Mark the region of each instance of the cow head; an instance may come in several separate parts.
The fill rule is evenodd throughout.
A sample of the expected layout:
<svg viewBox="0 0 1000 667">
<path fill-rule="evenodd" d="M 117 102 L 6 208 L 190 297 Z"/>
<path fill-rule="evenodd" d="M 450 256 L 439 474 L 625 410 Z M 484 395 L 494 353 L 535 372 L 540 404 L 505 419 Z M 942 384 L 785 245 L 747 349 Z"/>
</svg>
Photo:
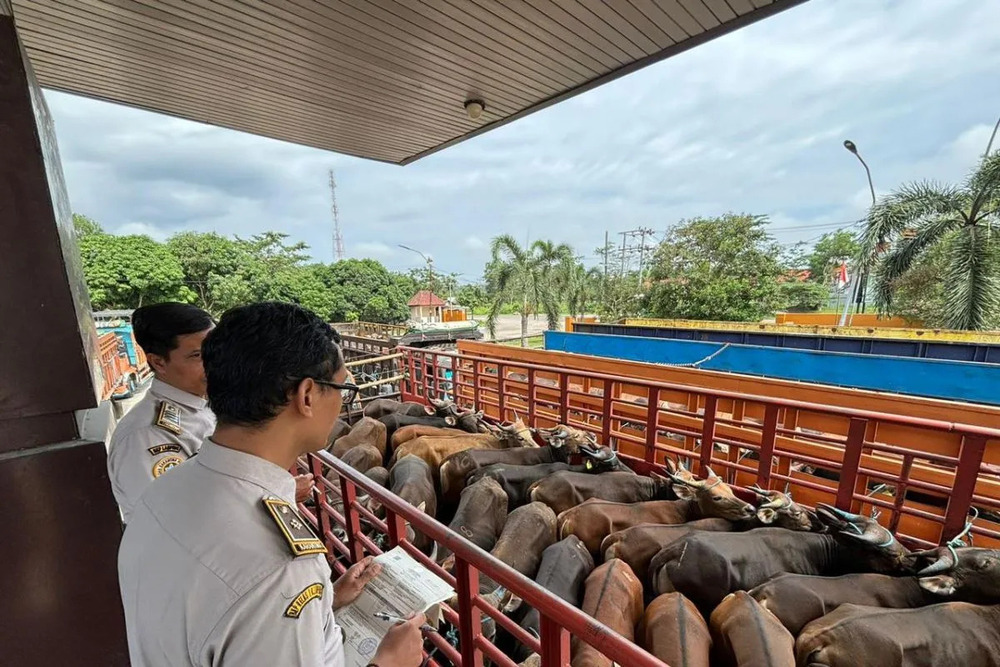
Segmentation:
<svg viewBox="0 0 1000 667">
<path fill-rule="evenodd" d="M 697 502 L 703 518 L 722 518 L 734 521 L 749 519 L 754 515 L 755 508 L 750 504 L 736 497 L 730 486 L 714 473 L 710 468 L 706 468 L 709 476 L 704 480 L 691 479 L 675 474 L 670 475 L 674 485 L 689 488 L 692 493 L 691 499 Z"/>
<path fill-rule="evenodd" d="M 762 524 L 800 531 L 810 531 L 823 529 L 823 525 L 815 514 L 806 508 L 794 502 L 791 495 L 777 490 L 766 490 L 752 485 L 750 489 L 762 500 L 756 511 L 756 517 Z"/>
<path fill-rule="evenodd" d="M 460 412 L 458 407 L 453 400 L 440 400 L 429 397 L 428 402 L 433 409 L 433 412 L 427 412 L 432 415 L 435 414 L 440 417 L 444 417 L 449 415 L 458 416 Z"/>
<path fill-rule="evenodd" d="M 531 429 L 526 426 L 520 419 L 517 419 L 511 424 L 498 427 L 500 438 L 506 441 L 508 447 L 536 447 L 538 446 L 533 437 Z"/>
<path fill-rule="evenodd" d="M 957 548 L 946 546 L 927 552 L 919 552 L 914 556 L 933 556 L 933 562 L 917 573 L 919 585 L 925 590 L 938 595 L 953 597 L 982 604 L 995 603 L 1000 600 L 1000 551 L 986 548 L 966 547 Z"/>
<path fill-rule="evenodd" d="M 584 458 L 584 464 L 588 472 L 597 473 L 631 470 L 622 464 L 616 453 L 610 447 L 598 447 L 593 449 L 589 448 L 580 448 Z"/>
<path fill-rule="evenodd" d="M 465 431 L 472 433 L 476 433 L 480 432 L 480 426 L 483 422 L 483 412 L 465 411 L 467 412 L 459 412 L 454 415 L 449 416 L 455 420 L 455 425 Z"/>
<path fill-rule="evenodd" d="M 887 565 L 889 570 L 903 569 L 906 562 L 912 560 L 910 552 L 898 542 L 890 531 L 878 523 L 876 519 L 848 512 L 820 502 L 817 506 L 817 516 L 836 536 L 842 543 L 861 548 L 875 556 L 878 560 L 872 565 L 879 570 L 885 569 L 880 565 Z"/>
<path fill-rule="evenodd" d="M 551 428 L 540 428 L 536 430 L 539 436 L 550 446 L 555 450 L 558 450 L 564 459 L 568 459 L 570 456 L 583 453 L 592 452 L 599 448 L 594 435 L 587 432 L 562 425 Z"/>
</svg>

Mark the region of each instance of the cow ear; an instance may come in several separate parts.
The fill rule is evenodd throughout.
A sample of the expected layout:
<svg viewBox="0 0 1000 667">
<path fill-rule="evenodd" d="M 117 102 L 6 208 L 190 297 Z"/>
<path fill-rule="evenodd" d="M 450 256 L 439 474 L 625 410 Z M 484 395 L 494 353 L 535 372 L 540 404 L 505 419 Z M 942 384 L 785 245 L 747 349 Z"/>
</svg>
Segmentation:
<svg viewBox="0 0 1000 667">
<path fill-rule="evenodd" d="M 954 595 L 957 589 L 956 581 L 954 577 L 950 575 L 939 575 L 930 577 L 920 578 L 918 580 L 920 587 L 927 591 L 938 595 L 947 596 Z"/>
<path fill-rule="evenodd" d="M 520 597 L 509 593 L 509 598 L 503 608 L 504 614 L 510 614 L 514 613 L 518 609 L 519 609 L 523 601 Z"/>
<path fill-rule="evenodd" d="M 760 522 L 766 525 L 772 524 L 777 515 L 774 509 L 768 508 L 762 508 L 757 511 L 756 516 Z"/>
<path fill-rule="evenodd" d="M 705 468 L 708 474 L 707 479 L 711 479 L 719 477 L 716 474 L 710 467 L 706 466 Z"/>
<path fill-rule="evenodd" d="M 430 405 L 426 405 L 424 409 L 426 414 L 429 416 L 435 416 L 436 412 L 435 408 Z"/>
<path fill-rule="evenodd" d="M 422 501 L 417 507 L 418 512 L 425 512 L 426 505 L 426 501 Z"/>
<path fill-rule="evenodd" d="M 454 426 L 458 423 L 456 419 L 453 415 L 449 415 L 445 417 L 445 423 L 449 425 L 450 426 Z"/>
<path fill-rule="evenodd" d="M 681 484 L 674 484 L 671 488 L 680 500 L 693 500 L 696 496 L 695 491 L 689 486 Z"/>
</svg>

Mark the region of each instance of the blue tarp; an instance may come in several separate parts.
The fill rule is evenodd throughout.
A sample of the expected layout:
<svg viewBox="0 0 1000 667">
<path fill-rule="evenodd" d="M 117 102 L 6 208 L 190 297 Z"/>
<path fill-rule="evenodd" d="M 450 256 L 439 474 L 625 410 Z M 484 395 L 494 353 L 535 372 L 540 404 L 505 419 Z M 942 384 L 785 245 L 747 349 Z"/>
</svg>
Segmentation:
<svg viewBox="0 0 1000 667">
<path fill-rule="evenodd" d="M 1000 405 L 1000 366 L 993 364 L 826 352 L 732 344 L 711 343 L 663 339 L 549 331 L 545 333 L 545 348 L 549 350 L 642 362 L 682 365 L 698 363 L 697 368 L 814 383 L 996 405 Z"/>
</svg>

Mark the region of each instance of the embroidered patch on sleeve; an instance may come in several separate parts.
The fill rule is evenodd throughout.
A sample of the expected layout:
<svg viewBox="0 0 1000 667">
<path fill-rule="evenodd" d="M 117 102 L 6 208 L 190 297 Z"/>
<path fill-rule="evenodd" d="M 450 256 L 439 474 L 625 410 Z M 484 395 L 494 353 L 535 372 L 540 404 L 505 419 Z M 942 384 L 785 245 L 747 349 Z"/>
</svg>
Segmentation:
<svg viewBox="0 0 1000 667">
<path fill-rule="evenodd" d="M 183 430 L 180 424 L 179 409 L 174 405 L 166 401 L 161 401 L 157 412 L 157 416 L 154 425 L 164 429 L 176 435 L 181 435 Z"/>
<path fill-rule="evenodd" d="M 284 617 L 298 619 L 304 607 L 311 601 L 322 597 L 324 590 L 324 585 L 321 583 L 314 583 L 306 588 L 298 594 L 285 610 Z"/>
<path fill-rule="evenodd" d="M 278 526 L 292 553 L 296 557 L 310 554 L 327 553 L 327 549 L 311 528 L 288 503 L 276 497 L 268 495 L 261 500 L 272 518 Z"/>
<path fill-rule="evenodd" d="M 171 443 L 157 445 L 148 449 L 149 454 L 155 456 L 166 453 L 179 453 L 182 449 L 179 444 Z"/>
<path fill-rule="evenodd" d="M 168 455 L 158 460 L 154 465 L 152 469 L 152 474 L 154 478 L 157 478 L 167 471 L 175 467 L 184 461 L 185 459 L 176 455 Z"/>
</svg>

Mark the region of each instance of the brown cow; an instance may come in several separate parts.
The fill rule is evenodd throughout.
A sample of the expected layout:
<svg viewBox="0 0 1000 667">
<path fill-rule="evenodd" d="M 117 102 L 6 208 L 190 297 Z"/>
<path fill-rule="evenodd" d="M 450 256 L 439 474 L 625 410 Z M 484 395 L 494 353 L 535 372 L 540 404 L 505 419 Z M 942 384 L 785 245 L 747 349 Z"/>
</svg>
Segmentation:
<svg viewBox="0 0 1000 667">
<path fill-rule="evenodd" d="M 509 426 L 501 427 L 502 435 L 498 436 L 491 433 L 466 434 L 462 436 L 440 438 L 438 437 L 422 436 L 401 445 L 393 455 L 393 461 L 408 454 L 417 456 L 426 461 L 431 468 L 437 484 L 439 479 L 439 471 L 442 464 L 449 456 L 468 449 L 505 449 L 513 447 L 537 447 L 533 440 L 527 440 L 521 435 L 524 431 L 522 423 L 518 422 Z"/>
<path fill-rule="evenodd" d="M 467 431 L 454 428 L 443 428 L 419 424 L 402 427 L 394 433 L 391 439 L 391 450 L 395 451 L 399 446 L 420 436 L 449 437 L 470 435 Z"/>
<path fill-rule="evenodd" d="M 338 418 L 328 438 L 327 451 L 331 451 L 336 440 L 350 432 L 351 426 L 348 422 Z"/>
<path fill-rule="evenodd" d="M 433 518 L 437 508 L 437 498 L 431 473 L 429 466 L 423 460 L 413 456 L 404 456 L 392 467 L 389 478 L 390 488 L 394 494 Z M 434 544 L 433 540 L 419 532 L 411 530 L 407 533 L 413 545 L 428 555 L 432 552 Z"/>
<path fill-rule="evenodd" d="M 374 468 L 383 466 L 383 453 L 368 443 L 361 443 L 345 452 L 341 458 L 344 463 L 363 473 L 365 473 Z M 336 481 L 335 474 L 331 471 L 328 476 L 332 481 Z"/>
<path fill-rule="evenodd" d="M 849 603 L 859 605 L 886 608 L 916 608 L 944 601 L 944 599 L 924 590 L 916 577 L 900 577 L 871 573 L 857 573 L 834 577 L 828 577 L 793 574 L 782 574 L 748 591 L 762 606 L 777 617 L 784 627 L 797 637 L 805 625 L 831 612 L 841 605 Z"/>
<path fill-rule="evenodd" d="M 449 527 L 483 550 L 488 551 L 494 547 L 502 531 L 507 518 L 507 496 L 497 481 L 487 478 L 469 486 L 463 490 L 457 511 Z M 445 562 L 452 555 L 450 549 L 440 544 L 437 559 L 439 564 Z"/>
<path fill-rule="evenodd" d="M 556 516 L 549 507 L 541 503 L 532 503 L 518 508 L 508 514 L 502 533 L 491 552 L 494 556 L 528 578 L 535 578 L 544 550 L 556 541 Z M 480 574 L 480 592 L 491 592 L 500 586 L 484 574 Z"/>
<path fill-rule="evenodd" d="M 374 419 L 366 417 L 360 420 L 352 427 L 350 432 L 334 442 L 331 452 L 336 458 L 343 458 L 345 453 L 354 447 L 364 444 L 370 445 L 379 451 L 384 459 L 387 441 L 385 425 Z"/>
<path fill-rule="evenodd" d="M 710 470 L 708 480 L 692 480 L 679 476 L 673 476 L 674 492 L 683 497 L 679 500 L 653 501 L 627 504 L 591 499 L 559 515 L 560 537 L 576 534 L 593 554 L 599 554 L 603 540 L 611 533 L 644 523 L 676 525 L 705 518 L 719 518 L 735 521 L 744 520 L 754 516 L 754 507 L 736 497 L 729 486 Z"/>
<path fill-rule="evenodd" d="M 808 624 L 795 642 L 795 654 L 800 665 L 811 667 L 855 667 L 859 665 L 876 665 L 880 667 L 928 667 L 932 666 L 979 667 L 1000 667 L 1000 605 L 984 606 L 961 602 L 951 602 L 914 609 L 886 609 L 844 604 L 829 614 Z"/>
<path fill-rule="evenodd" d="M 765 609 L 744 590 L 727 595 L 711 614 L 710 621 L 718 664 L 728 667 L 795 667 L 795 639 L 776 617 Z"/>
<path fill-rule="evenodd" d="M 627 639 L 633 641 L 635 628 L 643 613 L 643 594 L 642 585 L 625 563 L 619 560 L 611 560 L 594 570 L 586 580 L 582 610 Z M 573 638 L 571 643 L 572 667 L 612 667 L 611 660 L 589 645 L 577 638 Z"/>
<path fill-rule="evenodd" d="M 534 485 L 529 492 L 529 500 L 543 502 L 548 505 L 558 514 L 566 511 L 591 498 L 595 498 L 624 503 L 633 503 L 659 499 L 676 500 L 676 495 L 671 488 L 672 480 L 662 477 L 649 477 L 637 475 L 631 472 L 613 472 L 596 475 L 565 471 L 556 473 Z"/>
<path fill-rule="evenodd" d="M 712 641 L 708 626 L 694 604 L 678 593 L 668 593 L 658 597 L 647 607 L 637 632 L 637 638 L 643 648 L 668 665 L 690 667 L 710 667 L 710 656 Z"/>
<path fill-rule="evenodd" d="M 380 398 L 371 401 L 367 403 L 363 411 L 364 416 L 377 420 L 384 416 L 391 414 L 397 414 L 409 416 L 434 416 L 437 414 L 435 409 L 431 406 L 416 402 L 402 402 L 392 399 Z"/>
<path fill-rule="evenodd" d="M 605 560 L 617 558 L 627 563 L 639 579 L 645 583 L 647 579 L 650 561 L 659 551 L 672 542 L 696 531 L 730 532 L 733 527 L 731 522 L 723 519 L 703 519 L 679 525 L 666 525 L 644 524 L 613 533 L 602 542 L 601 549 Z"/>
</svg>

